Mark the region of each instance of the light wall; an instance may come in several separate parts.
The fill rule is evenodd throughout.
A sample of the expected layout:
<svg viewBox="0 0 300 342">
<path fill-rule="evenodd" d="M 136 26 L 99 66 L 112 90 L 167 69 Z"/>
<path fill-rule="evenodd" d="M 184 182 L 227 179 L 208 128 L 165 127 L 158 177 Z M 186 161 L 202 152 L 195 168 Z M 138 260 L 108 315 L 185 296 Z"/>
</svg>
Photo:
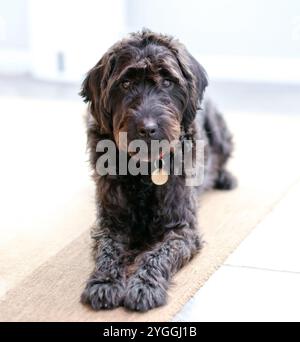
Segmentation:
<svg viewBox="0 0 300 342">
<path fill-rule="evenodd" d="M 30 59 L 29 55 L 30 43 L 28 9 L 28 0 L 0 0 L 0 72 L 5 73 L 18 73 L 30 70 Z"/>
<path fill-rule="evenodd" d="M 124 0 L 103 1 L 95 0 L 29 0 L 30 14 L 30 24 L 32 67 L 32 71 L 36 77 L 40 78 L 67 81 L 79 81 L 83 76 L 100 58 L 110 45 L 111 45 L 123 35 L 125 30 Z"/>
<path fill-rule="evenodd" d="M 153 0 L 149 1 L 137 0 L 127 0 L 128 31 L 134 31 L 144 26 L 160 32 L 168 32 L 179 38 L 205 67 L 212 79 L 229 79 L 245 81 L 300 83 L 300 0 L 180 0 Z"/>
<path fill-rule="evenodd" d="M 193 52 L 208 55 L 225 55 L 294 58 L 300 58 L 300 0 L 192 0 L 153 0 L 149 1 L 141 0 L 127 0 L 127 11 L 129 30 L 136 30 L 144 26 L 163 32 L 169 32 L 179 37 Z"/>
<path fill-rule="evenodd" d="M 26 49 L 29 47 L 28 16 L 28 0 L 0 0 L 0 49 Z"/>
<path fill-rule="evenodd" d="M 40 78 L 67 81 L 77 81 L 81 79 L 84 70 L 93 65 L 113 42 L 127 32 L 139 30 L 144 26 L 160 32 L 169 33 L 179 38 L 204 65 L 212 78 L 281 82 L 300 82 L 300 0 L 142 0 L 0 0 L 0 72 L 21 72 L 28 71 Z M 63 71 L 58 65 L 63 66 Z"/>
</svg>

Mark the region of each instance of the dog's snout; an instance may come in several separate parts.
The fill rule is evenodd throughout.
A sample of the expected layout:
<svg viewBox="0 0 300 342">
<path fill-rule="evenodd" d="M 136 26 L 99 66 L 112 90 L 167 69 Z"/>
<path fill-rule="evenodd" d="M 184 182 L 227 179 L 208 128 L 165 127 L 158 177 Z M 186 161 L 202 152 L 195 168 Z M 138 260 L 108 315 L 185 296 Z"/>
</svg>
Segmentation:
<svg viewBox="0 0 300 342">
<path fill-rule="evenodd" d="M 152 138 L 156 135 L 158 127 L 156 123 L 154 121 L 150 120 L 143 120 L 138 126 L 138 133 L 140 137 L 145 138 Z"/>
</svg>

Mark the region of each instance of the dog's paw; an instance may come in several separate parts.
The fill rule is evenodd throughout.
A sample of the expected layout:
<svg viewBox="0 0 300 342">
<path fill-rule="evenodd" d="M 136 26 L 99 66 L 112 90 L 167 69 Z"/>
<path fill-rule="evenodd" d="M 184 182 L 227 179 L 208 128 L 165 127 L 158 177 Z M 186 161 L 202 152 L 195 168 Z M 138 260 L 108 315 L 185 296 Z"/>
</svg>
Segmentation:
<svg viewBox="0 0 300 342">
<path fill-rule="evenodd" d="M 124 299 L 124 305 L 127 309 L 144 312 L 156 307 L 164 305 L 166 303 L 167 293 L 164 287 L 160 283 L 156 282 L 146 281 L 137 277 L 130 279 L 128 284 Z"/>
<path fill-rule="evenodd" d="M 219 176 L 215 184 L 215 188 L 217 189 L 224 190 L 231 190 L 237 187 L 237 180 L 230 172 L 226 170 L 222 170 L 221 172 L 220 170 Z"/>
<path fill-rule="evenodd" d="M 107 309 L 112 309 L 117 307 L 121 305 L 123 300 L 125 291 L 125 287 L 122 281 L 117 280 L 113 280 L 107 277 L 100 278 L 90 279 L 87 284 L 85 289 L 82 294 L 81 298 L 81 302 L 85 304 L 89 304 L 94 310 Z"/>
</svg>

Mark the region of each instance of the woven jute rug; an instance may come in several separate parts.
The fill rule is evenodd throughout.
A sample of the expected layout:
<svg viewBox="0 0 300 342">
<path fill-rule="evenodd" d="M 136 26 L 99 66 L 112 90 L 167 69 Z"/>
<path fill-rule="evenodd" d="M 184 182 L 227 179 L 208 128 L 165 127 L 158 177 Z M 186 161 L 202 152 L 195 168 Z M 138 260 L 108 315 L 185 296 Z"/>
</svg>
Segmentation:
<svg viewBox="0 0 300 342">
<path fill-rule="evenodd" d="M 200 214 L 200 230 L 205 242 L 202 252 L 174 277 L 166 306 L 144 313 L 129 312 L 121 308 L 110 311 L 94 312 L 79 303 L 79 298 L 85 282 L 93 266 L 90 251 L 89 227 L 94 220 L 93 188 L 87 179 L 83 180 L 80 190 L 67 197 L 64 204 L 56 204 L 49 200 L 45 205 L 54 207 L 52 212 L 45 212 L 43 217 L 38 219 L 37 213 L 32 215 L 25 228 L 14 237 L 8 238 L 1 243 L 0 270 L 0 279 L 2 286 L 0 293 L 0 321 L 123 321 L 127 322 L 140 321 L 169 321 L 196 292 L 239 244 L 274 207 L 278 202 L 300 177 L 300 164 L 297 157 L 300 140 L 299 129 L 300 119 L 256 113 L 231 113 L 226 117 L 230 127 L 234 133 L 236 150 L 229 167 L 238 178 L 240 186 L 232 192 L 213 191 L 205 195 L 201 200 Z M 82 125 L 81 118 L 73 119 L 69 114 L 64 123 L 77 119 L 78 127 Z M 56 190 L 59 197 L 68 190 L 68 186 Z M 5 230 L 5 222 L 1 222 L 1 230 Z M 85 130 L 80 128 L 75 134 L 80 134 Z M 82 161 L 74 158 L 74 165 Z M 46 226 L 44 235 L 40 228 Z M 80 175 L 76 175 L 76 179 L 80 182 Z M 62 133 L 61 145 L 65 137 Z M 55 194 L 50 198 L 55 202 Z M 48 200 L 46 197 L 36 202 Z M 73 130 L 69 128 L 71 136 Z"/>
</svg>

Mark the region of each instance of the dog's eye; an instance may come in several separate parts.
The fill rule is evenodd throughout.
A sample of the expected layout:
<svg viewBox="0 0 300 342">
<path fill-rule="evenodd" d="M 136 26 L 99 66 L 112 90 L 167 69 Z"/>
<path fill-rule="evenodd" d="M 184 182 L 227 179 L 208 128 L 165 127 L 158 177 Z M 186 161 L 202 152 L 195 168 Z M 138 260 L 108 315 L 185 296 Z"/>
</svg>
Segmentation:
<svg viewBox="0 0 300 342">
<path fill-rule="evenodd" d="M 172 85 L 172 81 L 168 80 L 169 79 L 164 79 L 162 83 L 163 87 L 168 88 Z"/>
<path fill-rule="evenodd" d="M 131 82 L 127 80 L 125 81 L 123 81 L 122 84 L 121 83 L 123 89 L 128 90 L 130 88 L 131 84 Z"/>
</svg>

